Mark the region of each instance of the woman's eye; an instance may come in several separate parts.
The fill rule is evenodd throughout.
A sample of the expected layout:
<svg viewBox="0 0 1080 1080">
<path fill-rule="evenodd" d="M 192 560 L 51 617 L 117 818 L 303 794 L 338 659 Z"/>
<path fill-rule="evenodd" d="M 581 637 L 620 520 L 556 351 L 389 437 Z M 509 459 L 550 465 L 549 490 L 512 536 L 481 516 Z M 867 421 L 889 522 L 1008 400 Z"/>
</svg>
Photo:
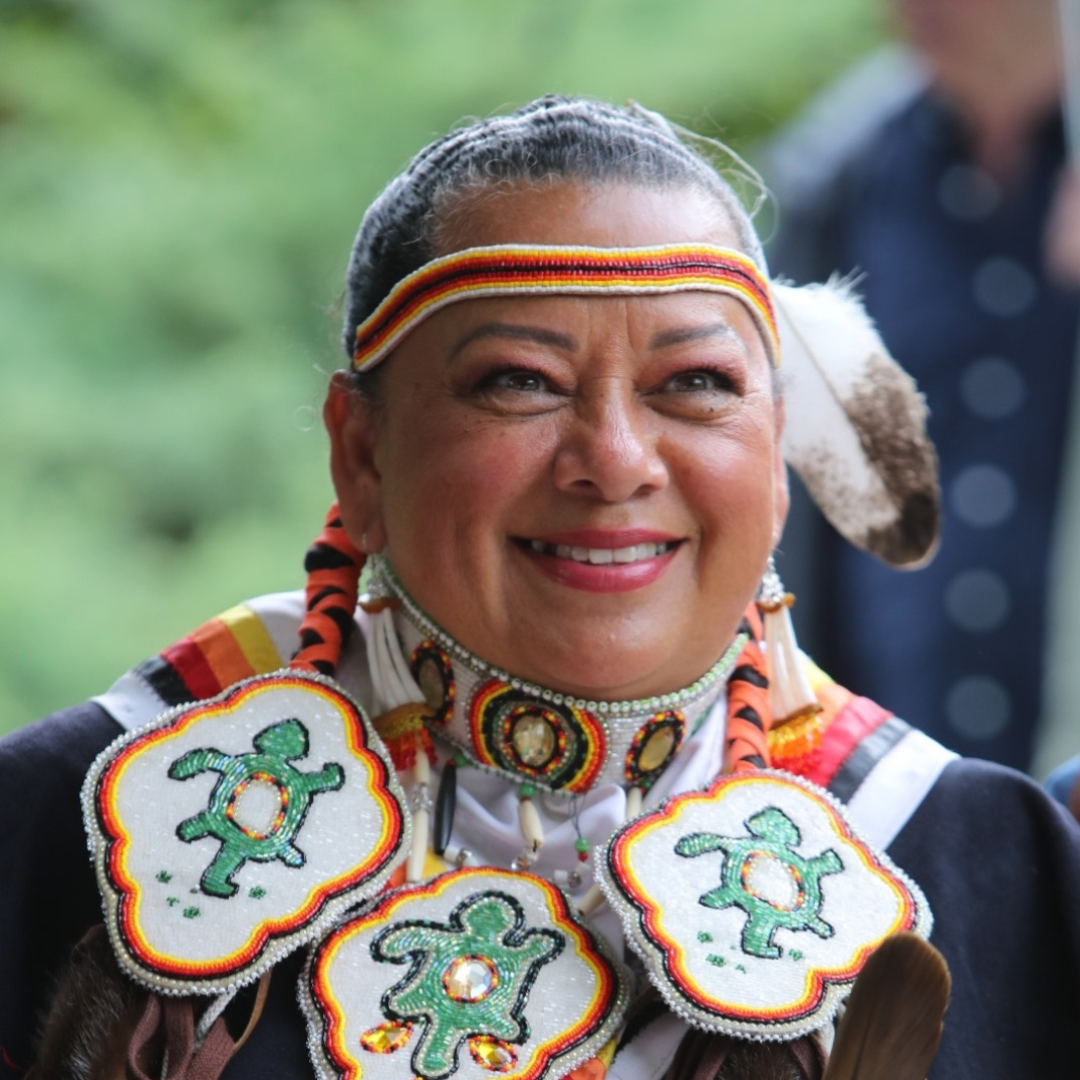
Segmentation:
<svg viewBox="0 0 1080 1080">
<path fill-rule="evenodd" d="M 663 390 L 688 394 L 722 392 L 730 392 L 735 389 L 733 381 L 726 375 L 717 371 L 704 369 L 681 372 L 668 380 L 664 385 Z"/>
<path fill-rule="evenodd" d="M 545 373 L 527 368 L 512 368 L 508 367 L 487 372 L 473 384 L 472 395 L 478 401 L 498 410 L 508 410 L 514 412 L 527 412 L 546 411 L 564 399 L 558 387 Z"/>
<path fill-rule="evenodd" d="M 506 390 L 524 393 L 537 393 L 549 389 L 546 380 L 538 373 L 526 370 L 512 370 L 495 373 L 484 380 L 484 388 L 492 390 Z"/>
</svg>

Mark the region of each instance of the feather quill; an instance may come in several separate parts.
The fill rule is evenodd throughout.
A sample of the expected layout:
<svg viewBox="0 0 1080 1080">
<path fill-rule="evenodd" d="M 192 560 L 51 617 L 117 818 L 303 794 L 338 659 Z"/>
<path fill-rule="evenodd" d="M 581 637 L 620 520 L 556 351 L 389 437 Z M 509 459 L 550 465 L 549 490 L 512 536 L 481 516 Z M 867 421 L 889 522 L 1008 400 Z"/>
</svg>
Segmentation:
<svg viewBox="0 0 1080 1080">
<path fill-rule="evenodd" d="M 834 278 L 827 284 L 796 287 L 775 282 L 773 289 L 778 319 L 787 407 L 782 446 L 785 459 L 796 470 L 827 519 L 851 542 L 897 567 L 914 567 L 930 560 L 936 548 L 940 521 L 940 499 L 936 454 L 926 432 L 926 405 L 915 384 L 890 355 L 851 286 Z"/>
<path fill-rule="evenodd" d="M 822 1080 L 924 1080 L 937 1051 L 950 990 L 950 978 L 946 962 L 934 947 L 914 933 L 899 933 L 886 939 L 867 961 L 856 980 L 845 1011 Z"/>
</svg>

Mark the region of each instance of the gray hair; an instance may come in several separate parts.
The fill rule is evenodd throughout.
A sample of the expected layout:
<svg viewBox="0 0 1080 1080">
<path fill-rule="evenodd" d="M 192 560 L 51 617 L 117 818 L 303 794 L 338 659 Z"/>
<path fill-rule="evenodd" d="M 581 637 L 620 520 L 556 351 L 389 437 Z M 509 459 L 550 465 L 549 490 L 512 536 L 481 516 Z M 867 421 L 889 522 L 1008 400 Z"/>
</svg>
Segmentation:
<svg viewBox="0 0 1080 1080">
<path fill-rule="evenodd" d="M 431 143 L 386 187 L 365 214 L 351 252 L 347 274 L 343 346 L 351 358 L 357 326 L 378 306 L 396 283 L 435 257 L 441 220 L 454 201 L 472 193 L 515 183 L 542 184 L 566 180 L 590 183 L 626 183 L 660 189 L 692 187 L 715 199 L 728 215 L 744 251 L 764 270 L 764 257 L 750 218 L 734 191 L 709 161 L 686 143 L 663 117 L 635 105 L 622 108 L 590 99 L 548 96 L 529 103 L 511 114 L 473 122 Z"/>
</svg>

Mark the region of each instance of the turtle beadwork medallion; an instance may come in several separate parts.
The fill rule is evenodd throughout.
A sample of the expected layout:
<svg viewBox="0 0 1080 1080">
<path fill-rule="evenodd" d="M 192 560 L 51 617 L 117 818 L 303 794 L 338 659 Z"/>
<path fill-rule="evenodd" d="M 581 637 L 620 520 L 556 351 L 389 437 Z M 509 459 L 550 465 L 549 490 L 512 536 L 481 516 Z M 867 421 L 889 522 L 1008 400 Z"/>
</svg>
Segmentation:
<svg viewBox="0 0 1080 1080">
<path fill-rule="evenodd" d="M 247 860 L 265 862 L 279 859 L 288 866 L 303 867 L 307 858 L 294 841 L 316 793 L 341 789 L 345 772 L 338 762 L 329 763 L 316 773 L 302 773 L 291 761 L 308 755 L 309 733 L 300 721 L 293 718 L 271 725 L 253 737 L 254 752 L 232 755 L 210 748 L 193 749 L 172 763 L 168 771 L 169 778 L 184 780 L 208 771 L 220 774 L 207 808 L 178 824 L 176 833 L 187 844 L 211 835 L 222 845 L 199 880 L 204 894 L 231 898 L 239 889 L 233 878 Z"/>
<path fill-rule="evenodd" d="M 96 760 L 83 787 L 84 815 L 115 952 L 130 975 L 146 985 L 166 991 L 212 993 L 255 978 L 284 955 L 318 935 L 340 912 L 380 889 L 408 850 L 409 818 L 396 776 L 382 745 L 356 705 L 330 679 L 283 670 L 239 683 L 215 698 L 175 710 L 117 740 Z"/>
<path fill-rule="evenodd" d="M 560 1077 L 596 1053 L 613 1034 L 627 1003 L 628 976 L 593 935 L 574 918 L 563 895 L 551 884 L 531 875 L 490 869 L 463 869 L 390 894 L 373 908 L 335 929 L 314 950 L 301 987 L 317 1071 L 327 1080 L 413 1080 L 444 1080 L 451 1075 L 478 1080 L 495 1073 L 513 1080 L 539 1080 L 550 1072 Z"/>
<path fill-rule="evenodd" d="M 614 833 L 600 861 L 600 884 L 622 921 L 631 944 L 645 962 L 649 976 L 672 1008 L 696 1026 L 742 1037 L 788 1039 L 808 1032 L 829 1021 L 870 953 L 887 935 L 909 929 L 928 937 L 932 919 L 922 892 L 885 857 L 860 839 L 838 803 L 825 792 L 794 776 L 763 770 L 722 777 L 706 791 L 678 795 Z"/>
</svg>

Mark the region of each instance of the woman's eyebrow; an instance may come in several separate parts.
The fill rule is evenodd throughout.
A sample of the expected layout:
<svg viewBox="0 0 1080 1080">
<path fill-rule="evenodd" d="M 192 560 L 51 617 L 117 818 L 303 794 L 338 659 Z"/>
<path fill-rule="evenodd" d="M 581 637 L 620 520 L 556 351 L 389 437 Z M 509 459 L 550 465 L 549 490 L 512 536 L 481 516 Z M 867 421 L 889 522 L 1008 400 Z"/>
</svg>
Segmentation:
<svg viewBox="0 0 1080 1080">
<path fill-rule="evenodd" d="M 475 341 L 486 337 L 507 338 L 515 340 L 523 340 L 573 351 L 577 346 L 576 338 L 544 328 L 492 322 L 484 324 L 472 330 L 456 343 L 449 355 L 449 359 L 453 359 L 468 345 Z"/>
<path fill-rule="evenodd" d="M 700 326 L 661 331 L 656 334 L 650 339 L 649 348 L 656 349 L 706 339 L 712 337 L 738 337 L 734 330 L 725 323 L 717 323 Z"/>
</svg>

